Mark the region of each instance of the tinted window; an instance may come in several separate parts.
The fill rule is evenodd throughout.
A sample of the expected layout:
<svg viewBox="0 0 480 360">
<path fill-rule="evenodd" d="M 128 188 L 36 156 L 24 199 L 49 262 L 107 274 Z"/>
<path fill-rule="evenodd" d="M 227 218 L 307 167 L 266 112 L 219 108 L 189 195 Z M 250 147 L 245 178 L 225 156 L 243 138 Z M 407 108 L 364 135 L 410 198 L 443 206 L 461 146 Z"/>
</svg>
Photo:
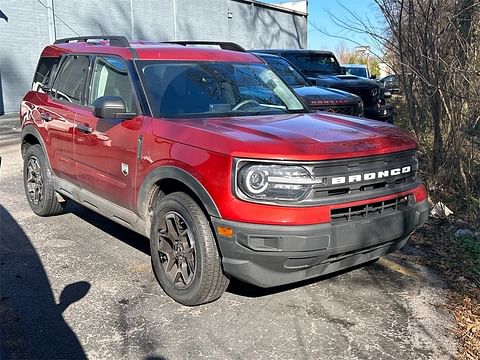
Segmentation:
<svg viewBox="0 0 480 360">
<path fill-rule="evenodd" d="M 73 55 L 66 58 L 61 67 L 52 90 L 53 96 L 57 99 L 68 102 L 78 104 L 83 104 L 83 92 L 85 85 L 90 61 L 88 56 L 81 56 Z"/>
<path fill-rule="evenodd" d="M 345 67 L 346 71 L 346 73 L 352 75 L 361 77 L 368 78 L 367 69 L 362 67 Z"/>
<path fill-rule="evenodd" d="M 58 64 L 60 57 L 44 57 L 40 58 L 35 74 L 32 87 L 32 91 L 39 91 L 41 86 L 48 84 L 51 76 L 55 69 Z"/>
<path fill-rule="evenodd" d="M 282 56 L 286 58 L 290 61 L 301 70 L 304 74 L 308 76 L 310 75 L 314 76 L 320 74 L 340 74 L 341 72 L 340 66 L 333 55 L 317 53 L 283 53 Z"/>
<path fill-rule="evenodd" d="M 104 96 L 119 96 L 124 100 L 128 113 L 134 108 L 133 103 L 133 87 L 129 78 L 126 64 L 120 59 L 113 57 L 101 57 L 96 60 L 93 70 L 88 102 L 91 106 L 97 98 Z"/>
<path fill-rule="evenodd" d="M 302 75 L 297 72 L 288 62 L 281 58 L 268 57 L 264 57 L 264 59 L 274 70 L 285 82 L 292 86 L 300 85 L 303 86 L 308 86 Z"/>
</svg>

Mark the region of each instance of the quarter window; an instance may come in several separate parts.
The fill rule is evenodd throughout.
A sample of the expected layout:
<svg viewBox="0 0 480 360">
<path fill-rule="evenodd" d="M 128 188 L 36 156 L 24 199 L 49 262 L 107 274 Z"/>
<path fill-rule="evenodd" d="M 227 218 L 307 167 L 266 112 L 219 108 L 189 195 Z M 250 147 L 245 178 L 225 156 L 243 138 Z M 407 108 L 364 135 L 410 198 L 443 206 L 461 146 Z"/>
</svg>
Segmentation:
<svg viewBox="0 0 480 360">
<path fill-rule="evenodd" d="M 33 91 L 41 91 L 41 86 L 48 84 L 53 73 L 55 69 L 58 64 L 60 57 L 43 57 L 40 58 L 34 78 L 32 88 Z"/>
</svg>

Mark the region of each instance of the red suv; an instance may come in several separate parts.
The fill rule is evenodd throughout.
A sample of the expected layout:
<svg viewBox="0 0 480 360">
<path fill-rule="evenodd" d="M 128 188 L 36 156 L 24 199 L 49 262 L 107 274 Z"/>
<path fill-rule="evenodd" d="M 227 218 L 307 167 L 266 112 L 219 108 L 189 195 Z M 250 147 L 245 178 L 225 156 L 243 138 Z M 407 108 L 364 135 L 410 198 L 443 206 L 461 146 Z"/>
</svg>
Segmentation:
<svg viewBox="0 0 480 360">
<path fill-rule="evenodd" d="M 196 305 L 215 300 L 226 290 L 231 276 L 262 287 L 270 287 L 299 281 L 367 262 L 402 247 L 411 233 L 425 221 L 428 209 L 425 189 L 417 175 L 416 143 L 408 134 L 389 124 L 344 115 L 311 113 L 299 97 L 260 59 L 252 54 L 221 49 L 154 42 L 130 42 L 121 36 L 95 37 L 61 39 L 42 52 L 32 87 L 21 103 L 22 146 L 25 191 L 32 210 L 41 217 L 60 213 L 67 199 L 71 199 L 149 238 L 154 272 L 165 292 L 181 304 Z"/>
</svg>

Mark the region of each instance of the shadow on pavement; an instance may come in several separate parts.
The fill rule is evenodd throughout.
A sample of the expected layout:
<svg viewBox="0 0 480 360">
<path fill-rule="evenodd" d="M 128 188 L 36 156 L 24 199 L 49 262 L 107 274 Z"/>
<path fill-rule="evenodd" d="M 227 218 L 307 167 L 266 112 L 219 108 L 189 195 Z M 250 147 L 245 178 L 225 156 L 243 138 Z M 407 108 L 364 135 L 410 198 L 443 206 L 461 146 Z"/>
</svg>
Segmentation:
<svg viewBox="0 0 480 360">
<path fill-rule="evenodd" d="M 0 205 L 0 355 L 1 359 L 87 359 L 86 355 L 80 343 L 75 334 L 62 317 L 62 313 L 71 304 L 81 299 L 88 293 L 91 285 L 87 282 L 77 282 L 66 286 L 60 296 L 60 303 L 56 304 L 48 278 L 40 259 L 29 239 L 15 220 L 5 208 Z"/>
</svg>

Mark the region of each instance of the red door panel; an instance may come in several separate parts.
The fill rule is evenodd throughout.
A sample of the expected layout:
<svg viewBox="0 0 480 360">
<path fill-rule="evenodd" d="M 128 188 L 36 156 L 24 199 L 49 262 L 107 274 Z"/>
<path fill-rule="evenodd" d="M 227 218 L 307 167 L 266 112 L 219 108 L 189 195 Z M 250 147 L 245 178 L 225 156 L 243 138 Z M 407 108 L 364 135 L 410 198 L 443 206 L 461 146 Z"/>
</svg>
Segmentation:
<svg viewBox="0 0 480 360">
<path fill-rule="evenodd" d="M 53 101 L 51 97 L 45 95 L 46 100 L 39 108 L 39 113 L 49 137 L 50 146 L 49 144 L 48 149 L 51 168 L 55 175 L 76 183 L 76 173 L 74 155 L 73 138 L 73 134 L 75 114 L 73 106 L 70 104 L 68 106 L 60 102 Z"/>
<path fill-rule="evenodd" d="M 135 185 L 137 154 L 137 143 L 142 120 L 140 116 L 130 120 L 119 120 L 101 119 L 94 117 L 90 109 L 77 111 L 74 147 L 77 165 L 77 178 L 80 186 L 110 201 L 129 209 L 134 209 L 135 199 L 134 191 Z"/>
</svg>

